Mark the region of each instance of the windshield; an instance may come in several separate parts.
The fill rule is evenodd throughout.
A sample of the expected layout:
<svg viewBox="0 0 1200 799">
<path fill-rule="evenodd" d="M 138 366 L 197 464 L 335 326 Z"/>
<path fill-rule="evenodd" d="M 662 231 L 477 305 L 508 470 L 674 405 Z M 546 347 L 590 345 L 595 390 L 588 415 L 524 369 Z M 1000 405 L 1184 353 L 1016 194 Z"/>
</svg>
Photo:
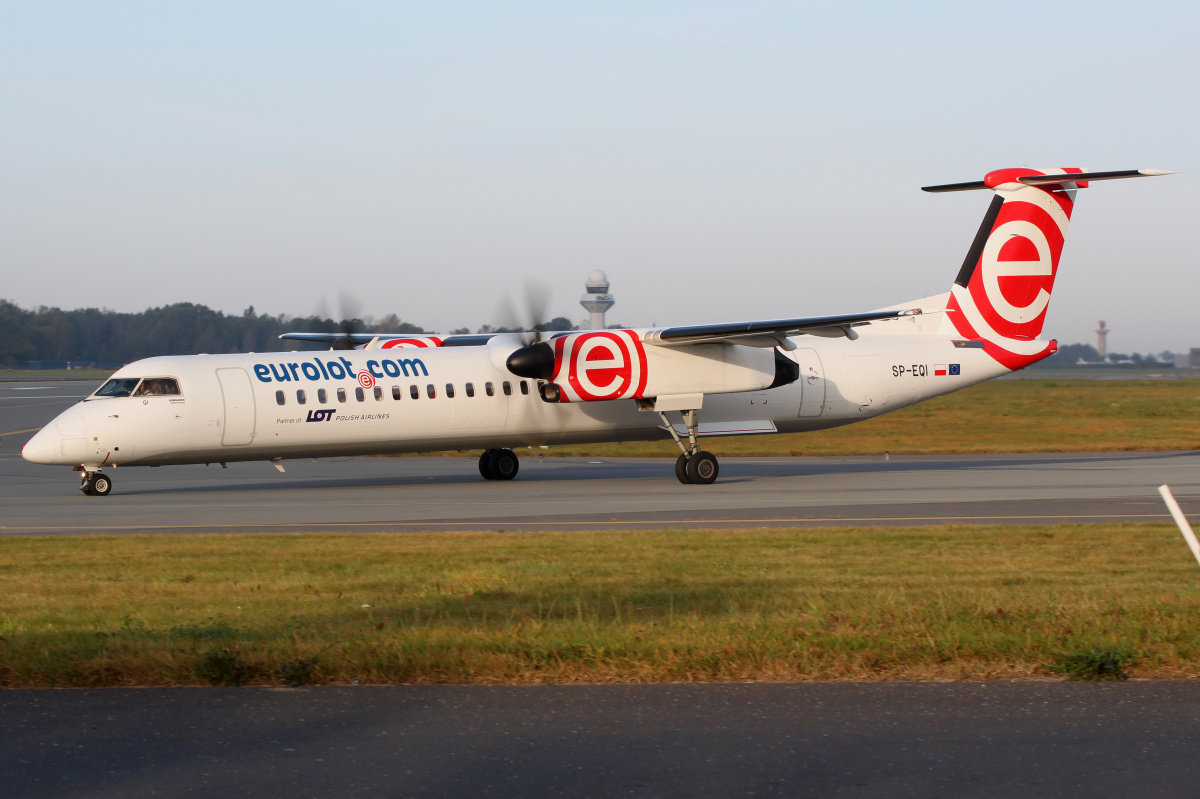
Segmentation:
<svg viewBox="0 0 1200 799">
<path fill-rule="evenodd" d="M 109 380 L 96 391 L 93 396 L 102 397 L 126 397 L 130 395 L 139 382 L 140 378 L 114 378 Z"/>
<path fill-rule="evenodd" d="M 178 395 L 181 393 L 179 389 L 178 382 L 172 378 L 145 378 L 140 386 L 135 393 L 135 396 L 166 395 Z"/>
</svg>

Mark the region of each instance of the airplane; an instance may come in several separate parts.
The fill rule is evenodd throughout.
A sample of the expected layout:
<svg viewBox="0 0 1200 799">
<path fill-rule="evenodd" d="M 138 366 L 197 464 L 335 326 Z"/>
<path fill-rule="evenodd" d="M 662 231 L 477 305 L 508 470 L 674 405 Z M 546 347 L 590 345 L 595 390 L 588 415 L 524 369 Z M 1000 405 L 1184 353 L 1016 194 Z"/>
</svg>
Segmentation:
<svg viewBox="0 0 1200 799">
<path fill-rule="evenodd" d="M 530 341 L 521 334 L 427 336 L 352 334 L 285 334 L 283 338 L 328 343 L 342 350 L 154 357 L 131 363 L 36 434 L 22 449 L 26 461 L 71 466 L 82 473 L 81 491 L 92 496 L 109 495 L 113 484 L 108 468 L 268 460 L 282 473 L 284 459 L 482 449 L 478 468 L 484 480 L 513 480 L 520 468 L 514 448 L 671 438 L 680 447 L 675 476 L 683 484 L 712 484 L 719 475 L 718 459 L 700 447 L 700 439 L 713 436 L 805 432 L 855 423 L 1024 368 L 1056 352 L 1057 342 L 1040 338 L 1076 193 L 1096 181 L 1172 174 L 1151 169 L 1092 172 L 1077 168 L 1012 168 L 989 172 L 979 181 L 923 187 L 932 193 L 991 189 L 995 194 L 949 292 L 864 313 L 706 325 L 562 332 Z"/>
</svg>

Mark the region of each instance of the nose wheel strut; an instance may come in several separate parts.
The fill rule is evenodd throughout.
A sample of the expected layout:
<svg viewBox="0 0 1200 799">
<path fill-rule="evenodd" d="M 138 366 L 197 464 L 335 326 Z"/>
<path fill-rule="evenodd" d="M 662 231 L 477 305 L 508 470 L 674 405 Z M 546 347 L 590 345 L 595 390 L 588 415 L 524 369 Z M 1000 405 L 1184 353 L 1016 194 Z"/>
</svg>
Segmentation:
<svg viewBox="0 0 1200 799">
<path fill-rule="evenodd" d="M 687 428 L 688 436 L 686 443 L 676 430 L 664 412 L 660 411 L 659 415 L 682 453 L 675 463 L 675 474 L 680 483 L 706 485 L 715 482 L 719 473 L 719 465 L 716 457 L 711 453 L 700 449 L 697 440 L 698 414 L 695 409 L 680 412 Z"/>
<path fill-rule="evenodd" d="M 100 471 L 84 471 L 80 488 L 86 495 L 93 496 L 107 496 L 112 490 L 112 478 Z"/>
</svg>

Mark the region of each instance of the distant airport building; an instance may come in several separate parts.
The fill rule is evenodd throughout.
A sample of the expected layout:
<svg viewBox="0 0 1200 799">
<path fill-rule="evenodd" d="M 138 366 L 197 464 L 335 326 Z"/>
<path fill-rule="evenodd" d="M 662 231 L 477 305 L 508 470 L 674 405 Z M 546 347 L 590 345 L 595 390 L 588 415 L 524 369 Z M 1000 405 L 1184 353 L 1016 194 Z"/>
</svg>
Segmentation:
<svg viewBox="0 0 1200 799">
<path fill-rule="evenodd" d="M 1174 359 L 1176 368 L 1188 368 L 1195 369 L 1200 368 L 1200 348 L 1191 348 L 1188 353 L 1176 353 Z"/>
<path fill-rule="evenodd" d="M 589 329 L 598 330 L 606 329 L 606 311 L 614 305 L 615 301 L 609 292 L 610 284 L 604 271 L 596 269 L 590 276 L 585 286 L 586 292 L 581 299 L 581 304 L 590 315 Z"/>
</svg>

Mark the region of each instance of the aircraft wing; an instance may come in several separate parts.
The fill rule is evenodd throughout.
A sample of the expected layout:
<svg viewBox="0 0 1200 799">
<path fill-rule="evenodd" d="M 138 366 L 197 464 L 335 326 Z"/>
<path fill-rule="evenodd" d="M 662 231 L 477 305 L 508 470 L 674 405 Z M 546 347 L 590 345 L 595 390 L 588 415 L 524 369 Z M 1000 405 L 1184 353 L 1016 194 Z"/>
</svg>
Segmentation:
<svg viewBox="0 0 1200 799">
<path fill-rule="evenodd" d="M 359 345 L 368 343 L 377 337 L 374 333 L 284 333 L 279 336 L 279 339 L 304 341 L 308 342 L 330 344 L 344 343 L 348 342 L 354 345 Z M 407 336 L 377 336 L 381 339 L 390 338 L 401 338 Z"/>
<path fill-rule="evenodd" d="M 311 333 L 293 332 L 279 335 L 279 339 L 303 341 L 314 343 L 328 344 L 332 349 L 377 349 L 482 346 L 486 345 L 494 334 L 460 334 L 446 337 L 424 334 L 325 333 Z"/>
<path fill-rule="evenodd" d="M 647 343 L 669 346 L 721 341 L 756 346 L 786 346 L 787 337 L 793 335 L 814 335 L 824 337 L 845 337 L 852 340 L 859 338 L 853 328 L 877 322 L 921 314 L 920 309 L 878 311 L 845 315 L 688 326 L 666 328 L 649 331 L 642 339 Z"/>
</svg>

